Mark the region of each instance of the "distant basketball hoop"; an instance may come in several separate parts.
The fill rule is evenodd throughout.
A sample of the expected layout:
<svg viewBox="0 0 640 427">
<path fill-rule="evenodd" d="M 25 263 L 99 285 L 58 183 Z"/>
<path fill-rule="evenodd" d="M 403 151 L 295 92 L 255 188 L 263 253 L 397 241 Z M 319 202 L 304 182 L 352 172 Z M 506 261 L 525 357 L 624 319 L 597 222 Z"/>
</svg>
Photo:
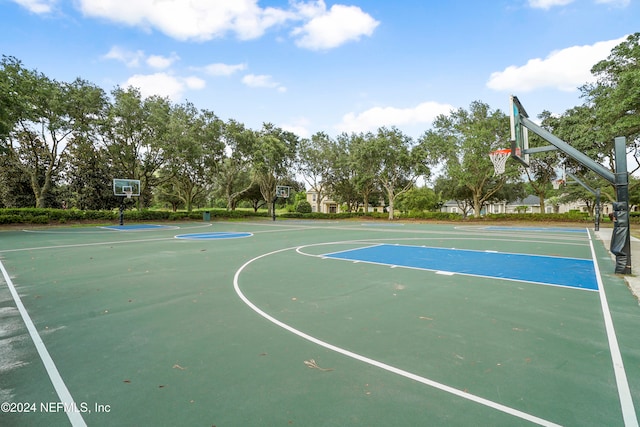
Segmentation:
<svg viewBox="0 0 640 427">
<path fill-rule="evenodd" d="M 276 186 L 276 197 L 281 198 L 289 198 L 290 192 L 290 187 L 288 186 Z"/>
<path fill-rule="evenodd" d="M 507 159 L 511 156 L 511 149 L 498 149 L 488 154 L 494 166 L 495 175 L 500 175 L 505 172 L 506 164 Z"/>
<path fill-rule="evenodd" d="M 565 180 L 561 179 L 557 179 L 552 181 L 552 185 L 554 190 L 556 190 L 560 188 L 561 186 L 565 185 Z"/>
</svg>

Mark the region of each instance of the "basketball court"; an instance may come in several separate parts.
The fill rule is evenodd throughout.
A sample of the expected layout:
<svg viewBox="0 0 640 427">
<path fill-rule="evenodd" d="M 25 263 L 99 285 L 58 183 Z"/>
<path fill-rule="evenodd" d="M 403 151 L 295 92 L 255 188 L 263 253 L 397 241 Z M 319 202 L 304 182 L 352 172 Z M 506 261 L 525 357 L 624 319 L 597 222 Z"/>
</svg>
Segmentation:
<svg viewBox="0 0 640 427">
<path fill-rule="evenodd" d="M 356 426 L 393 425 L 508 426 L 525 425 L 568 426 L 637 425 L 640 402 L 640 308 L 621 276 L 613 274 L 615 264 L 603 243 L 588 228 L 548 227 L 459 226 L 407 223 L 278 220 L 274 221 L 111 225 L 100 227 L 38 228 L 0 232 L 0 326 L 0 402 L 0 425 L 59 426 L 171 425 L 234 426 L 245 425 Z"/>
</svg>

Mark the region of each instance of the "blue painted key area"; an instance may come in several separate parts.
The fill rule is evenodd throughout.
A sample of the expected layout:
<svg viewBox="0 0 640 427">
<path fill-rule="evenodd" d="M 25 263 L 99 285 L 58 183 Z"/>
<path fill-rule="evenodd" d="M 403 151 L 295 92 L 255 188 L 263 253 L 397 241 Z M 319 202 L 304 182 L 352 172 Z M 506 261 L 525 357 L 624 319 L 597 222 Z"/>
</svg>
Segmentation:
<svg viewBox="0 0 640 427">
<path fill-rule="evenodd" d="M 328 258 L 374 263 L 385 265 L 478 276 L 506 279 L 590 290 L 598 290 L 594 265 L 592 260 L 506 253 L 400 245 L 384 244 L 323 255 Z"/>
</svg>

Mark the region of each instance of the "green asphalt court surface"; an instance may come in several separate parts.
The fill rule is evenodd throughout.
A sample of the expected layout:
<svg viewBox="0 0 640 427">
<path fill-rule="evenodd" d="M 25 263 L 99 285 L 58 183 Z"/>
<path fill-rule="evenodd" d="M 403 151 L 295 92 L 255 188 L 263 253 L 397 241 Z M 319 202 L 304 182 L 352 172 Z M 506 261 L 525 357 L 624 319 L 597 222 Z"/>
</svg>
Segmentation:
<svg viewBox="0 0 640 427">
<path fill-rule="evenodd" d="M 591 230 L 565 233 L 561 230 L 387 222 L 277 220 L 272 221 L 172 223 L 167 227 L 116 230 L 98 227 L 48 227 L 0 231 L 0 381 L 0 426 L 369 426 L 521 426 L 530 425 L 607 426 L 637 425 L 640 393 L 640 307 L 621 277 L 614 274 L 612 256 Z M 593 260 L 599 291 L 478 275 L 331 258 L 326 255 L 382 244 L 508 254 Z M 497 270 L 511 258 L 497 258 Z"/>
</svg>

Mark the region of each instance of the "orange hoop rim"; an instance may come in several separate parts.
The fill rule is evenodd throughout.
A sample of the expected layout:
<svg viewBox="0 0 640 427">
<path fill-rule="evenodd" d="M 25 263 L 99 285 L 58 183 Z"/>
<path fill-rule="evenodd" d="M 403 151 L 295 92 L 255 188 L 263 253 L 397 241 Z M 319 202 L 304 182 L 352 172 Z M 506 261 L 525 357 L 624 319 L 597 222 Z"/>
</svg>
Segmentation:
<svg viewBox="0 0 640 427">
<path fill-rule="evenodd" d="M 511 149 L 499 149 L 489 153 L 490 155 L 501 154 L 511 154 Z"/>
</svg>

